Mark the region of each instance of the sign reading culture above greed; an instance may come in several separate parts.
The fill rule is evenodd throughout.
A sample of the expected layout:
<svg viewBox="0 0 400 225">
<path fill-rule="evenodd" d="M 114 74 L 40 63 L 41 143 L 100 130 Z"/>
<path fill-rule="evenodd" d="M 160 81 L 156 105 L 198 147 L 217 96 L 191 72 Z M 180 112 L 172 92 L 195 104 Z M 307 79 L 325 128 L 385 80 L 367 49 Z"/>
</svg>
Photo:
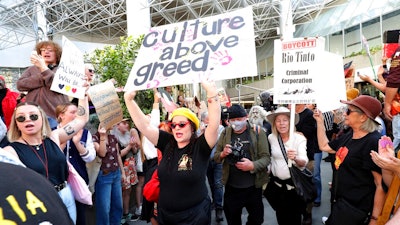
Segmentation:
<svg viewBox="0 0 400 225">
<path fill-rule="evenodd" d="M 219 80 L 230 79 L 240 77 L 257 75 L 255 44 L 253 23 L 252 8 L 248 7 L 236 11 L 224 14 L 157 27 L 151 28 L 149 32 L 145 37 L 137 58 L 125 86 L 125 91 L 132 90 L 140 90 L 179 84 L 197 83 L 204 79 Z"/>
</svg>

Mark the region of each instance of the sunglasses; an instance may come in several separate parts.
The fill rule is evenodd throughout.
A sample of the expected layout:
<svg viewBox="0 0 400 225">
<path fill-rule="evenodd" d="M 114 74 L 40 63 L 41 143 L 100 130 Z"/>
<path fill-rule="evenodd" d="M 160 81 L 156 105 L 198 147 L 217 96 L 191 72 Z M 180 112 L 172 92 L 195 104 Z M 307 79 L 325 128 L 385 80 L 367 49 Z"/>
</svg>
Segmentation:
<svg viewBox="0 0 400 225">
<path fill-rule="evenodd" d="M 38 120 L 39 116 L 38 114 L 30 114 L 29 117 L 30 120 L 34 121 Z M 16 116 L 16 121 L 18 122 L 22 122 L 21 123 L 25 121 L 26 119 L 26 117 L 22 115 L 21 115 L 17 117 Z"/>
<path fill-rule="evenodd" d="M 87 70 L 91 73 L 95 73 L 95 70 L 93 69 L 89 69 Z"/>
<path fill-rule="evenodd" d="M 357 110 L 352 110 L 349 108 L 347 108 L 346 115 L 350 115 L 352 112 L 356 112 L 361 113 L 361 111 Z"/>
<path fill-rule="evenodd" d="M 191 123 L 188 121 L 186 122 L 175 123 L 169 122 L 169 127 L 170 125 L 171 129 L 175 129 L 178 125 L 180 128 L 183 128 L 187 126 L 187 125 Z"/>
</svg>

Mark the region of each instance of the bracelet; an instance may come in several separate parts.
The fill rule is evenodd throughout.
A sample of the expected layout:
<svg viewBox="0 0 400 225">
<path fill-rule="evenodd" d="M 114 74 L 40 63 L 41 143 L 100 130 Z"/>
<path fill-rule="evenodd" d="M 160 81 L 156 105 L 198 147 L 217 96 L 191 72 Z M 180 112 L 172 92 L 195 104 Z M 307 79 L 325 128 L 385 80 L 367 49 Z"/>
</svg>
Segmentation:
<svg viewBox="0 0 400 225">
<path fill-rule="evenodd" d="M 219 99 L 218 95 L 214 95 L 216 96 L 207 97 L 207 99 L 208 103 L 212 103 L 213 99 L 216 103 Z"/>
<path fill-rule="evenodd" d="M 370 219 L 373 220 L 378 220 L 378 218 L 374 216 L 371 216 Z"/>
</svg>

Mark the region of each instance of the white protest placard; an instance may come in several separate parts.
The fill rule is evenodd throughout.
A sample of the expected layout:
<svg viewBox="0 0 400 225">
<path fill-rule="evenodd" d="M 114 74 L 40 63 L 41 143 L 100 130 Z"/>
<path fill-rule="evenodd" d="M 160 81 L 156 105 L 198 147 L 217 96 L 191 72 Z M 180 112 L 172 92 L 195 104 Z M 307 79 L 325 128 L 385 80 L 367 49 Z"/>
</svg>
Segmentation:
<svg viewBox="0 0 400 225">
<path fill-rule="evenodd" d="M 316 103 L 316 79 L 320 72 L 316 61 L 324 52 L 324 39 L 319 37 L 320 38 L 301 38 L 286 40 L 276 39 L 274 45 L 274 104 L 299 104 Z"/>
<path fill-rule="evenodd" d="M 125 91 L 134 90 L 140 90 L 179 84 L 198 83 L 205 77 L 214 80 L 222 80 L 240 77 L 257 76 L 257 66 L 253 22 L 252 7 L 247 7 L 242 9 L 219 15 L 157 27 L 153 27 L 145 37 L 124 89 Z"/>
<path fill-rule="evenodd" d="M 105 128 L 109 129 L 115 124 L 119 122 L 123 119 L 123 115 L 122 110 L 117 93 L 116 94 L 115 88 L 112 81 L 108 81 L 89 87 L 88 93 L 92 102 L 95 107 L 96 111 L 100 121 Z"/>
<path fill-rule="evenodd" d="M 343 60 L 342 56 L 332 53 L 324 51 L 321 55 L 323 56 L 319 58 L 318 57 L 316 66 L 320 72 L 315 80 L 316 88 L 315 93 L 317 108 L 323 112 L 329 111 L 340 108 L 343 104 L 339 100 L 347 100 L 346 93 L 346 89 L 345 78 L 343 74 Z"/>
<path fill-rule="evenodd" d="M 62 38 L 62 46 L 63 50 L 62 54 L 61 59 L 56 72 L 50 89 L 53 91 L 67 95 L 72 97 L 81 99 L 84 97 L 86 88 L 83 86 L 85 75 L 84 58 L 82 52 L 70 41 L 64 36 Z"/>
</svg>

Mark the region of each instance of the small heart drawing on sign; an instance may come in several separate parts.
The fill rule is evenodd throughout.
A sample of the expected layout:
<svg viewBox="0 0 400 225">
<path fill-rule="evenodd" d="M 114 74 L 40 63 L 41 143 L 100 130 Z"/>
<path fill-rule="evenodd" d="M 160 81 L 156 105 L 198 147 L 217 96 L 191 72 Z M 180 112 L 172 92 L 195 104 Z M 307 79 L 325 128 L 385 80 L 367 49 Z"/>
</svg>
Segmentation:
<svg viewBox="0 0 400 225">
<path fill-rule="evenodd" d="M 75 93 L 76 93 L 77 89 L 78 88 L 72 88 L 72 92 Z"/>
<path fill-rule="evenodd" d="M 60 84 L 58 85 L 60 89 L 63 89 L 64 85 L 62 84 Z"/>
<path fill-rule="evenodd" d="M 71 90 L 71 86 L 66 86 L 65 88 L 67 92 Z"/>
</svg>

